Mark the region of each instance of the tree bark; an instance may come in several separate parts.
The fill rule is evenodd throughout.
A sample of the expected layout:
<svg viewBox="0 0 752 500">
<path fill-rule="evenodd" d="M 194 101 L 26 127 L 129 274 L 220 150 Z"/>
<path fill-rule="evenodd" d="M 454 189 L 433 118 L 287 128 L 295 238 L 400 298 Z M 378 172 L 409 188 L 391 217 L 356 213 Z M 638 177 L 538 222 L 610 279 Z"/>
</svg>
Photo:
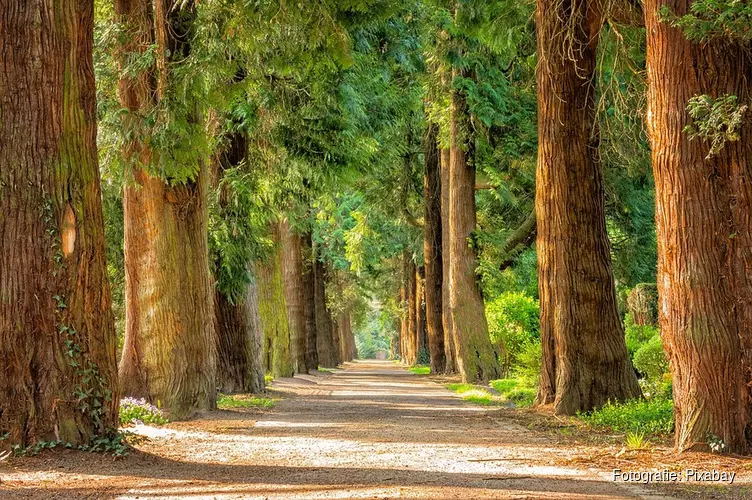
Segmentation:
<svg viewBox="0 0 752 500">
<path fill-rule="evenodd" d="M 144 397 L 153 403 L 159 403 L 176 419 L 190 417 L 197 410 L 214 408 L 216 404 L 216 342 L 214 328 L 212 287 L 209 272 L 207 232 L 207 169 L 200 165 L 195 180 L 181 185 L 172 185 L 139 167 L 134 168 L 134 184 L 124 188 L 126 295 L 126 331 L 120 370 L 122 389 L 126 395 Z M 122 106 L 133 113 L 127 120 L 147 110 L 163 97 L 169 74 L 166 67 L 168 59 L 185 57 L 189 38 L 180 12 L 168 11 L 166 4 L 158 2 L 154 8 L 146 0 L 117 0 L 116 13 L 121 20 L 131 26 L 133 39 L 123 52 L 122 71 L 129 53 L 146 50 L 155 40 L 158 46 L 157 71 L 148 71 L 134 78 L 122 74 L 119 84 L 119 94 Z M 147 145 L 134 140 L 126 148 L 125 155 L 148 163 L 152 154 Z M 155 80 L 157 84 L 156 94 L 151 91 Z"/>
<path fill-rule="evenodd" d="M 300 235 L 292 231 L 287 218 L 280 225 L 282 238 L 284 279 L 291 344 L 291 355 L 294 373 L 307 373 L 306 358 L 305 360 L 307 342 L 306 321 L 304 306 L 303 261 Z"/>
<path fill-rule="evenodd" d="M 442 149 L 440 158 L 441 176 L 440 186 L 441 190 L 441 211 L 442 255 L 442 286 L 441 290 L 442 316 L 442 327 L 444 335 L 445 373 L 454 373 L 456 369 L 456 358 L 452 322 L 450 298 L 450 229 L 449 225 L 450 161 L 450 149 Z"/>
<path fill-rule="evenodd" d="M 675 443 L 678 451 L 707 449 L 710 439 L 722 439 L 726 452 L 749 453 L 751 444 L 752 320 L 752 225 L 750 219 L 752 212 L 752 121 L 748 110 L 739 133 L 739 140 L 726 143 L 722 151 L 706 160 L 710 144 L 702 139 L 690 140 L 683 130 L 691 121 L 686 109 L 690 97 L 704 94 L 716 98 L 724 94 L 737 95 L 739 103 L 749 103 L 751 98 L 752 62 L 749 57 L 749 48 L 720 38 L 698 43 L 689 42 L 681 31 L 658 19 L 658 2 L 651 0 L 644 5 L 647 32 L 648 92 L 648 130 L 651 142 L 657 209 L 659 322 L 665 349 L 672 370 L 675 413 Z M 679 16 L 688 13 L 689 1 L 671 0 L 663 3 Z"/>
<path fill-rule="evenodd" d="M 445 372 L 446 364 L 444 342 L 444 333 L 442 319 L 442 230 L 441 207 L 441 175 L 440 156 L 437 143 L 438 137 L 438 125 L 430 123 L 428 126 L 423 145 L 425 164 L 424 201 L 424 242 L 426 323 L 431 364 L 431 372 L 436 374 Z"/>
<path fill-rule="evenodd" d="M 271 232 L 274 243 L 274 250 L 265 262 L 257 264 L 256 268 L 259 296 L 259 314 L 264 335 L 264 357 L 266 369 L 274 378 L 291 377 L 293 373 L 293 363 L 291 357 L 291 339 L 286 306 L 284 275 L 282 267 L 283 253 L 279 228 L 278 224 L 273 224 Z"/>
<path fill-rule="evenodd" d="M 306 343 L 306 363 L 307 371 L 312 371 L 317 370 L 319 363 L 317 348 L 317 338 L 316 315 L 315 311 L 316 305 L 314 298 L 315 294 L 314 286 L 312 237 L 310 232 L 303 234 L 301 241 L 302 263 L 303 304 L 305 324 L 305 328 L 307 336 Z"/>
<path fill-rule="evenodd" d="M 451 91 L 450 130 L 451 149 L 450 154 L 449 232 L 450 246 L 450 303 L 457 369 L 465 382 L 483 382 L 500 377 L 499 356 L 490 341 L 483 299 L 476 274 L 477 256 L 472 236 L 476 228 L 474 141 L 470 136 L 470 123 L 466 98 L 458 88 Z M 456 69 L 454 77 L 461 76 Z"/>
<path fill-rule="evenodd" d="M 108 435 L 118 427 L 117 404 L 116 343 L 104 252 L 104 230 L 96 140 L 96 105 L 92 54 L 93 36 L 93 2 L 55 2 L 39 0 L 0 0 L 0 203 L 0 375 L 0 436 L 9 433 L 5 443 L 24 447 L 37 442 L 60 440 L 79 445 L 89 445 L 95 437 Z"/>
<path fill-rule="evenodd" d="M 596 49 L 601 17 L 593 2 L 580 3 L 555 0 L 538 0 L 537 29 L 540 65 L 538 71 L 538 103 L 539 143 L 536 182 L 536 207 L 541 336 L 543 346 L 542 371 L 537 404 L 553 404 L 554 413 L 569 415 L 599 407 L 609 401 L 619 401 L 640 396 L 640 391 L 626 348 L 622 323 L 618 313 L 605 220 L 603 177 L 598 151 L 599 140 L 595 120 L 595 81 Z"/>
<path fill-rule="evenodd" d="M 314 267 L 313 271 L 314 279 L 314 291 L 315 313 L 317 347 L 319 364 L 324 367 L 331 368 L 336 367 L 338 360 L 338 356 L 335 350 L 335 344 L 333 338 L 335 334 L 332 320 L 326 304 L 326 282 L 324 264 L 320 262 L 314 253 Z"/>
</svg>

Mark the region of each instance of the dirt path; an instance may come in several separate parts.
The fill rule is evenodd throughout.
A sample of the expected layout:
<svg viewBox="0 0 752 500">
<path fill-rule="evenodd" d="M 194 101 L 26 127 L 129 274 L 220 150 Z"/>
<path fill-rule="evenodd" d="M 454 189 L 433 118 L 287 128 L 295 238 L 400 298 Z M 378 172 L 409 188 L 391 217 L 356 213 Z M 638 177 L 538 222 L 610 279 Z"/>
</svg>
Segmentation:
<svg viewBox="0 0 752 500">
<path fill-rule="evenodd" d="M 335 372 L 275 381 L 274 386 L 285 398 L 271 411 L 217 411 L 188 422 L 175 423 L 161 428 L 139 427 L 137 432 L 150 437 L 128 458 L 115 461 L 107 456 L 65 451 L 0 464 L 0 497 L 27 498 L 69 498 L 87 496 L 94 498 L 403 498 L 633 498 L 640 491 L 628 489 L 587 468 L 572 468 L 550 465 L 575 452 L 495 415 L 495 410 L 468 404 L 436 383 L 414 375 L 393 362 L 351 362 Z"/>
</svg>

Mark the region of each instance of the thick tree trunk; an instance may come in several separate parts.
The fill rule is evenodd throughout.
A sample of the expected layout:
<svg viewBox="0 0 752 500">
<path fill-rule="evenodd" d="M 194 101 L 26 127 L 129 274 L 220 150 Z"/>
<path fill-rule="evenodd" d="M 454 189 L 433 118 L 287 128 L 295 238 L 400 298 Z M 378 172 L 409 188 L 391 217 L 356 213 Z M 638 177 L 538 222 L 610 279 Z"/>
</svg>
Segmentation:
<svg viewBox="0 0 752 500">
<path fill-rule="evenodd" d="M 259 296 L 259 314 L 264 335 L 264 357 L 266 369 L 274 378 L 293 376 L 293 363 L 291 357 L 291 342 L 285 295 L 284 273 L 282 267 L 282 250 L 281 237 L 278 225 L 274 224 L 272 228 L 272 236 L 274 243 L 274 250 L 265 262 L 256 265 Z"/>
<path fill-rule="evenodd" d="M 437 143 L 438 135 L 438 125 L 429 123 L 423 145 L 425 164 L 424 203 L 424 241 L 426 325 L 427 331 L 432 373 L 444 373 L 446 366 L 444 339 L 444 333 L 442 319 L 442 281 L 443 277 L 442 262 L 442 230 L 441 207 L 441 175 L 440 156 Z"/>
<path fill-rule="evenodd" d="M 704 94 L 716 98 L 725 94 L 736 95 L 739 103 L 749 103 L 751 98 L 752 62 L 749 57 L 749 47 L 717 39 L 698 44 L 687 41 L 681 31 L 659 21 L 657 1 L 645 2 L 649 91 L 648 129 L 651 141 L 657 207 L 659 323 L 673 378 L 676 431 L 675 441 L 678 451 L 707 449 L 710 439 L 722 439 L 726 452 L 749 453 L 751 444 L 752 330 L 752 187 L 752 120 L 747 110 L 737 141 L 727 142 L 719 153 L 706 160 L 711 145 L 703 139 L 690 140 L 683 130 L 691 122 L 685 109 L 691 97 Z M 688 12 L 689 1 L 673 0 L 661 3 L 680 16 Z"/>
<path fill-rule="evenodd" d="M 218 290 L 215 295 L 215 306 L 216 328 L 218 335 L 217 385 L 219 390 L 226 394 L 251 392 L 256 393 L 264 391 L 263 342 L 263 333 L 260 323 L 258 308 L 258 293 L 255 282 L 248 285 L 247 295 L 236 303 L 232 303 Z"/>
<path fill-rule="evenodd" d="M 441 296 L 442 312 L 442 327 L 444 335 L 445 373 L 454 373 L 456 369 L 456 358 L 452 322 L 450 298 L 450 282 L 449 278 L 450 268 L 450 230 L 449 223 L 450 163 L 450 149 L 442 149 L 440 157 L 441 175 L 440 185 L 441 189 L 441 226 L 442 242 L 441 246 L 442 276 Z"/>
<path fill-rule="evenodd" d="M 284 272 L 285 291 L 291 342 L 291 355 L 294 373 L 307 373 L 306 357 L 307 342 L 306 321 L 304 305 L 303 261 L 300 235 L 294 233 L 290 227 L 289 223 L 286 218 L 280 225 L 282 239 L 283 257 L 282 261 Z"/>
<path fill-rule="evenodd" d="M 490 342 L 483 299 L 476 274 L 477 256 L 473 241 L 473 233 L 476 227 L 474 140 L 466 135 L 471 130 L 466 99 L 460 90 L 455 89 L 451 91 L 450 168 L 449 220 L 450 258 L 450 303 L 457 369 L 465 382 L 483 382 L 500 377 L 499 356 Z"/>
<path fill-rule="evenodd" d="M 335 344 L 333 338 L 335 334 L 334 327 L 329 311 L 326 305 L 326 280 L 324 266 L 314 253 L 314 267 L 313 271 L 314 279 L 314 294 L 317 348 L 318 354 L 319 364 L 324 367 L 331 368 L 336 367 L 338 360 L 337 346 Z"/>
<path fill-rule="evenodd" d="M 92 55 L 93 33 L 93 2 L 54 2 L 38 0 L 0 0 L 0 191 L 0 375 L 0 436 L 9 433 L 5 443 L 24 447 L 36 442 L 57 440 L 84 445 L 118 427 L 117 407 L 116 342 L 104 254 L 104 232 L 96 142 L 96 106 Z"/>
<path fill-rule="evenodd" d="M 317 369 L 319 365 L 319 361 L 317 349 L 317 340 L 316 317 L 315 309 L 316 305 L 314 298 L 315 294 L 314 286 L 312 237 L 310 233 L 305 233 L 301 238 L 302 268 L 303 306 L 306 336 L 306 356 L 305 356 L 307 371 L 312 371 Z"/>
<path fill-rule="evenodd" d="M 539 145 L 536 181 L 536 207 L 541 333 L 543 348 L 542 372 L 537 403 L 543 404 L 553 403 L 555 413 L 570 415 L 598 407 L 609 401 L 618 401 L 640 396 L 640 390 L 626 350 L 623 327 L 618 313 L 605 220 L 603 177 L 598 151 L 598 135 L 595 123 L 595 87 L 594 76 L 600 13 L 594 10 L 595 3 L 552 0 L 538 0 L 537 22 L 539 59 L 544 62 L 538 68 Z"/>
</svg>

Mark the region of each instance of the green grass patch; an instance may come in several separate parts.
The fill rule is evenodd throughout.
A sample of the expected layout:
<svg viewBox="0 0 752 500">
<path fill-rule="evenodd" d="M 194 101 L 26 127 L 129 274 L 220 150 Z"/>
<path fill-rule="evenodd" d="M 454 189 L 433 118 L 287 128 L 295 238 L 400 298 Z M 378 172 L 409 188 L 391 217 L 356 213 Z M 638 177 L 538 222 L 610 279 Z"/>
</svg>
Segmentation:
<svg viewBox="0 0 752 500">
<path fill-rule="evenodd" d="M 228 409 L 247 408 L 272 408 L 276 403 L 275 399 L 254 396 L 252 395 L 228 395 L 220 394 L 217 403 L 217 407 L 224 410 Z"/>
<path fill-rule="evenodd" d="M 537 392 L 535 388 L 526 384 L 524 380 L 513 378 L 494 380 L 490 382 L 491 387 L 501 394 L 502 399 L 514 402 L 517 407 L 529 407 L 533 405 Z"/>
<path fill-rule="evenodd" d="M 494 395 L 482 388 L 470 384 L 461 383 L 457 384 L 448 384 L 446 387 L 450 390 L 460 395 L 463 399 L 478 405 L 490 406 L 499 405 L 501 402 L 500 398 Z"/>
<path fill-rule="evenodd" d="M 408 368 L 410 372 L 411 372 L 417 375 L 429 375 L 430 373 L 430 366 L 426 365 L 416 365 Z"/>
<path fill-rule="evenodd" d="M 635 399 L 622 403 L 615 404 L 609 403 L 600 409 L 589 413 L 578 415 L 587 423 L 592 426 L 613 430 L 611 431 L 637 434 L 670 434 L 674 428 L 673 400 L 661 398 L 655 398 L 650 400 Z"/>
</svg>

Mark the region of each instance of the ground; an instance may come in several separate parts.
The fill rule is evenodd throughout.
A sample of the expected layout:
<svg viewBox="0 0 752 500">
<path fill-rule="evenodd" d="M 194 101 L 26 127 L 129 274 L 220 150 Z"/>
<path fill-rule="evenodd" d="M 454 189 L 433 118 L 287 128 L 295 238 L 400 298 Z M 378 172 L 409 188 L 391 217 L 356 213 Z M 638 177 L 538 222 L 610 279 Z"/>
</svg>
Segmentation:
<svg viewBox="0 0 752 500">
<path fill-rule="evenodd" d="M 34 457 L 14 458 L 0 463 L 0 498 L 261 498 L 265 499 L 374 498 L 474 499 L 479 498 L 628 498 L 717 497 L 750 498 L 748 461 L 731 457 L 695 456 L 693 464 L 660 447 L 644 453 L 620 453 L 618 444 L 581 435 L 569 436 L 570 424 L 551 425 L 551 418 L 511 409 L 475 406 L 445 389 L 441 379 L 415 375 L 389 360 L 347 363 L 340 370 L 274 381 L 274 389 L 281 399 L 273 409 L 242 409 L 207 413 L 195 419 L 159 427 L 137 426 L 133 432 L 146 437 L 128 457 L 116 460 L 106 455 L 56 450 Z M 667 463 L 677 470 L 686 466 L 738 471 L 733 488 L 722 485 L 683 485 L 664 487 L 613 482 L 612 469 L 634 470 L 661 469 Z"/>
</svg>

